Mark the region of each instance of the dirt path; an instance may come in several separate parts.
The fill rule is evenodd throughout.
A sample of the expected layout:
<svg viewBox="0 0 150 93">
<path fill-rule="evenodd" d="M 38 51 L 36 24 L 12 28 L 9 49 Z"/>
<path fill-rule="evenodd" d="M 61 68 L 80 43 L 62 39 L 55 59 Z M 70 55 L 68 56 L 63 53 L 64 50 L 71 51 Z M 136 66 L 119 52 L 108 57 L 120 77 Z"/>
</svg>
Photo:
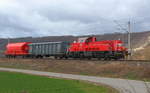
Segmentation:
<svg viewBox="0 0 150 93">
<path fill-rule="evenodd" d="M 130 80 L 122 79 L 106 78 L 91 76 L 76 75 L 68 74 L 57 73 L 45 72 L 40 71 L 28 70 L 18 69 L 4 68 L 0 68 L 1 71 L 5 71 L 18 72 L 29 74 L 39 75 L 46 76 L 55 77 L 62 78 L 75 79 L 80 80 L 84 80 L 97 83 L 105 84 L 110 86 L 120 91 L 121 93 L 150 93 L 150 92 L 148 92 L 147 87 L 146 85 L 148 85 L 150 88 L 150 84 L 147 83 L 147 84 L 146 84 L 142 81 Z"/>
</svg>

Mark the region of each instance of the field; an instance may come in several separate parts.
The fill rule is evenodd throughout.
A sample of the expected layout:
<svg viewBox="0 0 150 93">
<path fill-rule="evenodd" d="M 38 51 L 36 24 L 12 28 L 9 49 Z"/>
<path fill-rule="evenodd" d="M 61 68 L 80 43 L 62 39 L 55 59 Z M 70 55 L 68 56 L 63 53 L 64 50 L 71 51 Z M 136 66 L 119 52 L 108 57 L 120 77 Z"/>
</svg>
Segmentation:
<svg viewBox="0 0 150 93">
<path fill-rule="evenodd" d="M 150 64 L 149 62 L 142 65 L 136 64 L 129 64 L 125 62 L 119 63 L 121 62 L 112 62 L 114 63 L 107 61 L 100 61 L 76 60 L 63 60 L 45 59 L 19 59 L 21 58 L 16 59 L 12 59 L 0 58 L 0 67 L 18 68 L 23 69 L 27 69 L 43 71 L 53 72 L 64 73 L 73 74 L 88 75 L 104 77 L 124 78 L 129 79 L 143 80 L 147 80 L 150 81 Z"/>
<path fill-rule="evenodd" d="M 0 93 L 117 93 L 112 89 L 108 87 L 104 86 L 100 85 L 102 86 L 95 85 L 88 83 L 83 82 L 75 80 L 68 80 L 58 79 L 50 78 L 39 76 L 29 75 L 17 73 L 7 72 L 0 72 Z"/>
</svg>

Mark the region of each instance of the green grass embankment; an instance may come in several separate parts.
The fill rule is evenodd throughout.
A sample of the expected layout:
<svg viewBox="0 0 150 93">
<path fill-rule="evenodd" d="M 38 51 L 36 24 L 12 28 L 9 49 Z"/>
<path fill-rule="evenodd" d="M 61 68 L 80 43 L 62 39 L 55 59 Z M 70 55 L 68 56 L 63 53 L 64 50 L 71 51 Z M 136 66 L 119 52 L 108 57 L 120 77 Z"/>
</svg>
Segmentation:
<svg viewBox="0 0 150 93">
<path fill-rule="evenodd" d="M 118 93 L 115 90 L 105 86 L 102 86 L 94 85 L 90 83 L 82 82 L 84 81 L 72 80 L 59 79 L 44 77 L 40 76 L 28 75 L 19 73 L 5 72 L 0 72 L 0 93 Z"/>
</svg>

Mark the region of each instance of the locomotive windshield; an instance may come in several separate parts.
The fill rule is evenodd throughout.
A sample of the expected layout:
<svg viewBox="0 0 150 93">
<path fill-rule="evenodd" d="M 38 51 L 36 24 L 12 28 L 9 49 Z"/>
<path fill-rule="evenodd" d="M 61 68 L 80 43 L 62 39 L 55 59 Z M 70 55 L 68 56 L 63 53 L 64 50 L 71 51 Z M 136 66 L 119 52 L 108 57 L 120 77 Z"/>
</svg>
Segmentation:
<svg viewBox="0 0 150 93">
<path fill-rule="evenodd" d="M 87 42 L 85 41 L 89 38 L 87 37 L 83 37 L 85 38 L 80 38 L 78 39 L 78 43 L 82 43 Z"/>
</svg>

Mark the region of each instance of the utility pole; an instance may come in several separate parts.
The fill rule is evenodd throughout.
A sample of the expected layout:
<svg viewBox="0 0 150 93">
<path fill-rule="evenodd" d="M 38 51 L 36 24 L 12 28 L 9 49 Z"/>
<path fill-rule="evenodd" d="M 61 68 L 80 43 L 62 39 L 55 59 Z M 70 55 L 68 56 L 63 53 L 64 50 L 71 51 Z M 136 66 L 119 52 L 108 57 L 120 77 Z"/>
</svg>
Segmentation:
<svg viewBox="0 0 150 93">
<path fill-rule="evenodd" d="M 128 25 L 128 50 L 129 56 L 133 55 L 132 54 L 131 43 L 131 22 L 129 20 Z M 130 60 L 130 56 L 129 58 Z"/>
<path fill-rule="evenodd" d="M 128 40 L 127 44 L 128 42 L 128 59 L 131 59 L 132 52 L 131 43 L 131 23 L 132 22 L 128 21 L 128 29 L 123 27 L 122 25 L 117 22 L 119 21 L 114 20 L 114 21 L 120 28 L 121 29 L 127 32 L 128 38 L 127 42 Z"/>
</svg>

